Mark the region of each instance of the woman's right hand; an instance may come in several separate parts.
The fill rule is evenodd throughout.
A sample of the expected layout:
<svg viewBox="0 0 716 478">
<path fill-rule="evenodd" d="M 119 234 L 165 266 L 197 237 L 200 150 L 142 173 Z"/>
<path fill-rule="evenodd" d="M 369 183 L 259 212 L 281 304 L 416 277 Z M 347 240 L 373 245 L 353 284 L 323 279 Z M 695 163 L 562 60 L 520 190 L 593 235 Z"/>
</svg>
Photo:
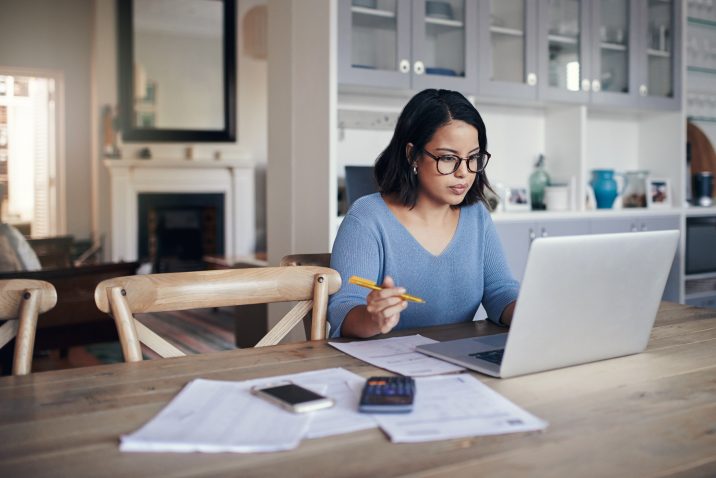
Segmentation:
<svg viewBox="0 0 716 478">
<path fill-rule="evenodd" d="M 378 291 L 372 291 L 366 296 L 367 303 L 366 310 L 369 319 L 382 335 L 389 332 L 399 323 L 400 318 L 400 314 L 407 306 L 407 301 L 399 296 L 407 292 L 403 287 L 395 287 L 395 283 L 390 276 L 386 276 L 382 285 L 383 289 Z"/>
</svg>

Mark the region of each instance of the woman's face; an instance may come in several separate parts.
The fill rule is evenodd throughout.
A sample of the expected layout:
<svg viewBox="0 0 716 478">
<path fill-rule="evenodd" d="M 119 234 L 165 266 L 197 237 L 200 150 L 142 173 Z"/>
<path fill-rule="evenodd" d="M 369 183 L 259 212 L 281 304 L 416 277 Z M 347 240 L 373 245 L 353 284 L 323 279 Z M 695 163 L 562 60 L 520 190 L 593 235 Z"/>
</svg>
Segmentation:
<svg viewBox="0 0 716 478">
<path fill-rule="evenodd" d="M 461 161 L 457 170 L 450 174 L 443 175 L 438 172 L 436 160 L 424 153 L 420 153 L 415 159 L 418 173 L 418 201 L 428 201 L 440 206 L 447 205 L 455 206 L 461 204 L 464 198 L 476 179 L 476 174 L 468 171 L 466 161 Z M 425 151 L 433 156 L 438 157 L 449 155 L 464 158 L 479 151 L 478 131 L 475 127 L 463 121 L 453 120 L 436 130 L 432 138 L 425 146 Z"/>
</svg>

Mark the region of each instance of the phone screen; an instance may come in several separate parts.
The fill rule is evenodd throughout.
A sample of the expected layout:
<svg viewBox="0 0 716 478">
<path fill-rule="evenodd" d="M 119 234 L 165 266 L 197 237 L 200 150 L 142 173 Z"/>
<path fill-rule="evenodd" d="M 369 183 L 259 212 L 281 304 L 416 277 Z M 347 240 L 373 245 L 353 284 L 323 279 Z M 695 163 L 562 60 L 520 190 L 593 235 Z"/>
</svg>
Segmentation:
<svg viewBox="0 0 716 478">
<path fill-rule="evenodd" d="M 324 399 L 325 397 L 295 384 L 288 384 L 261 389 L 261 392 L 275 397 L 282 401 L 292 404 L 296 404 Z"/>
</svg>

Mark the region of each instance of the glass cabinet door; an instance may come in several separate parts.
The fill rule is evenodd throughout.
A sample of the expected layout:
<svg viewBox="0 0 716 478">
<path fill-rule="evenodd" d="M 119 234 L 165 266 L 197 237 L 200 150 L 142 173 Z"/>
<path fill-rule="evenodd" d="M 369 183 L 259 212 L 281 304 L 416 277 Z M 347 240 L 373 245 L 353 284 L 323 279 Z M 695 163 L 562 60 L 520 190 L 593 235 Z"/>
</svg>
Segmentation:
<svg viewBox="0 0 716 478">
<path fill-rule="evenodd" d="M 534 1 L 520 0 L 489 0 L 480 2 L 478 16 L 479 20 L 479 56 L 478 73 L 480 84 L 480 93 L 493 94 L 503 96 L 527 98 L 536 98 L 538 77 L 536 64 L 537 20 L 537 9 Z"/>
<path fill-rule="evenodd" d="M 670 106 L 675 109 L 680 108 L 681 77 L 680 72 L 681 67 L 680 42 L 676 40 L 681 38 L 681 26 L 682 2 L 675 0 L 646 0 L 644 5 L 645 9 L 643 17 L 645 20 L 642 24 L 642 42 L 645 47 L 641 50 L 644 57 L 643 75 L 639 87 L 639 94 L 642 99 L 641 103 L 646 106 L 650 105 L 662 107 Z"/>
<path fill-rule="evenodd" d="M 636 38 L 631 27 L 633 23 L 631 19 L 635 16 L 636 10 L 632 9 L 634 3 L 630 0 L 597 0 L 593 5 L 592 20 L 592 42 L 593 46 L 592 55 L 591 82 L 592 100 L 602 103 L 625 104 L 636 102 L 635 83 L 632 78 L 632 73 L 635 68 L 636 57 L 632 45 Z"/>
<path fill-rule="evenodd" d="M 433 87 L 463 90 L 465 92 L 475 89 L 476 67 L 476 60 L 475 56 L 477 7 L 476 2 L 463 0 L 413 0 L 411 4 L 413 9 L 413 72 L 412 85 L 414 89 Z"/>
<path fill-rule="evenodd" d="M 588 22 L 587 3 L 579 0 L 542 0 L 540 4 L 540 75 L 543 79 L 540 83 L 541 97 L 549 99 L 584 102 L 588 101 L 591 85 L 589 67 L 589 40 L 585 26 Z"/>
<path fill-rule="evenodd" d="M 339 79 L 342 84 L 368 85 L 389 87 L 408 88 L 410 84 L 411 61 L 410 56 L 410 0 L 342 0 L 339 4 L 338 33 L 339 37 L 338 68 Z"/>
</svg>

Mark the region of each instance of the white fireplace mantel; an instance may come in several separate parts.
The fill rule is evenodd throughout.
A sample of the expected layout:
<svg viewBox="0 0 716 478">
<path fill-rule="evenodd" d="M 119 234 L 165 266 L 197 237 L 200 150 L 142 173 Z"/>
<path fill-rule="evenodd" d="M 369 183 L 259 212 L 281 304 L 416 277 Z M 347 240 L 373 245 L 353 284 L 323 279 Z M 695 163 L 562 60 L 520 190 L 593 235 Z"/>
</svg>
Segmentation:
<svg viewBox="0 0 716 478">
<path fill-rule="evenodd" d="M 253 254 L 255 249 L 255 218 L 254 167 L 251 161 L 244 159 L 223 159 L 217 160 L 152 159 L 146 160 L 131 159 L 103 160 L 110 173 L 111 191 L 111 255 L 113 261 L 132 261 L 138 259 L 138 194 L 143 193 L 224 193 L 225 257 L 233 257 Z"/>
</svg>

